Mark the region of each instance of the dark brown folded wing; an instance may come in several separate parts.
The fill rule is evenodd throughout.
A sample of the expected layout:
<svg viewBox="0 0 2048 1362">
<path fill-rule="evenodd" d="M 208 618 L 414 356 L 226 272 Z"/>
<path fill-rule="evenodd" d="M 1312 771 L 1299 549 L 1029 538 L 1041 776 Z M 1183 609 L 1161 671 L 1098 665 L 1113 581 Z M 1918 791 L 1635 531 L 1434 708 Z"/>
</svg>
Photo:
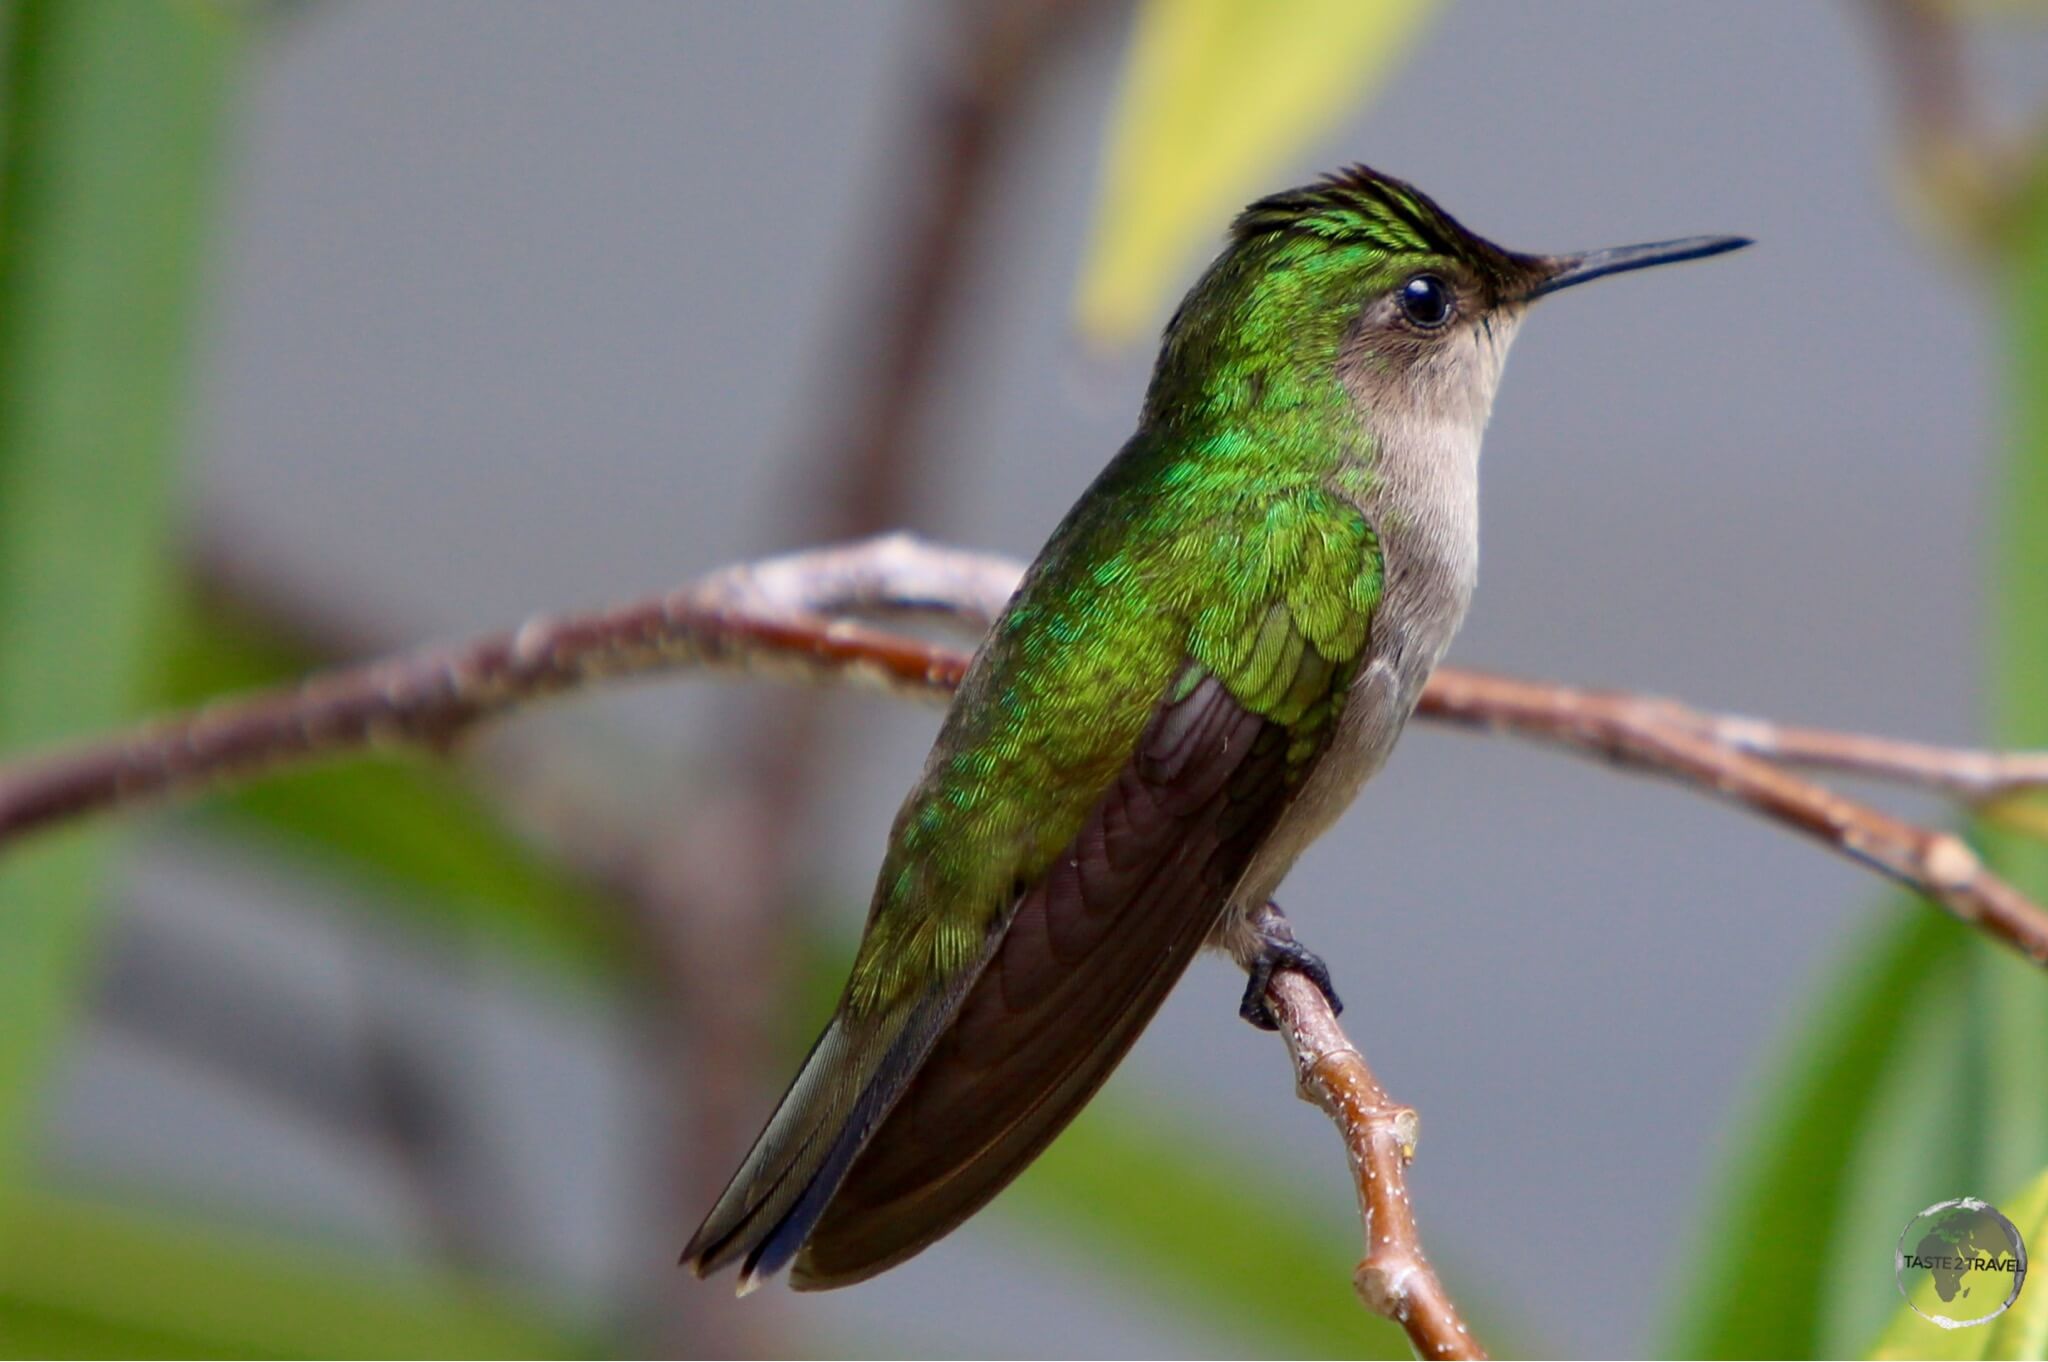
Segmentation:
<svg viewBox="0 0 2048 1362">
<path fill-rule="evenodd" d="M 1288 795 L 1288 730 L 1241 705 L 1211 676 L 1159 710 L 1127 765 L 1045 877 L 1021 896 L 1003 941 L 895 1105 L 853 1160 L 793 1266 L 792 1285 L 819 1290 L 858 1281 L 905 1259 L 958 1225 L 1011 1181 L 1088 1101 L 1139 1035 L 1215 924 Z"/>
</svg>

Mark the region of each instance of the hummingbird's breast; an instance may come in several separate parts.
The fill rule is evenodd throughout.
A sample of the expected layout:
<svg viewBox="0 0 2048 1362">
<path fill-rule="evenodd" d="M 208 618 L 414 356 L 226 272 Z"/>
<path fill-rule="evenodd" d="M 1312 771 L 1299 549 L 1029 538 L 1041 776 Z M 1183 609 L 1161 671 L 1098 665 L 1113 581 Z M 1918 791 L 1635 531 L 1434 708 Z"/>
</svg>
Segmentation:
<svg viewBox="0 0 2048 1362">
<path fill-rule="evenodd" d="M 1351 803 L 1360 787 L 1387 759 L 1430 676 L 1452 641 L 1472 599 L 1478 562 L 1478 458 L 1490 393 L 1485 407 L 1392 408 L 1395 414 L 1363 415 L 1368 436 L 1359 464 L 1333 482 L 1373 529 L 1382 549 L 1383 587 L 1369 624 L 1368 642 L 1330 744 L 1241 882 L 1216 944 L 1234 951 L 1237 923 L 1271 897 L 1295 860 Z"/>
</svg>

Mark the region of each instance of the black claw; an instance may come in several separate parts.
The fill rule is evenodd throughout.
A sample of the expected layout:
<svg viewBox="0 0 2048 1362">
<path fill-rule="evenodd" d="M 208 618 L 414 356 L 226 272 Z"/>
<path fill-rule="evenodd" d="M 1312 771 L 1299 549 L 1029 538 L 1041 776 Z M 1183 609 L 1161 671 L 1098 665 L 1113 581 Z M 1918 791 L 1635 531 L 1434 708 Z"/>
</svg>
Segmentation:
<svg viewBox="0 0 2048 1362">
<path fill-rule="evenodd" d="M 1284 968 L 1300 973 L 1318 988 L 1335 1014 L 1341 1014 L 1343 1005 L 1334 988 L 1327 965 L 1319 956 L 1299 944 L 1277 908 L 1269 906 L 1269 910 L 1261 914 L 1256 923 L 1260 943 L 1258 952 L 1248 967 L 1248 981 L 1238 1009 L 1241 1018 L 1258 1028 L 1271 1031 L 1279 1028 L 1266 996 L 1274 971 Z"/>
</svg>

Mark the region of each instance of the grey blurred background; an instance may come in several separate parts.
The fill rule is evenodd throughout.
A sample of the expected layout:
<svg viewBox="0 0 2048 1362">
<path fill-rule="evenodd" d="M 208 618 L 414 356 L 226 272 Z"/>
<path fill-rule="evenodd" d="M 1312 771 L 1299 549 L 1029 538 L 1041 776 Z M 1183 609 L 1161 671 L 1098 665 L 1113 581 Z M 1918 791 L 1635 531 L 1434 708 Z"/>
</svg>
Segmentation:
<svg viewBox="0 0 2048 1362">
<path fill-rule="evenodd" d="M 916 74 L 935 58 L 928 5 L 400 3 L 327 0 L 276 28 L 255 67 L 216 274 L 193 513 L 311 600 L 402 642 L 465 634 L 543 609 L 620 600 L 798 541 L 804 520 L 787 506 L 833 376 L 856 360 L 843 322 L 891 219 L 891 150 Z M 1885 179 L 1886 130 L 1867 32 L 1833 3 L 1452 3 L 1383 95 L 1296 163 L 1272 167 L 1273 188 L 1356 158 L 1415 180 L 1476 229 L 1520 249 L 1562 249 L 1733 230 L 1761 244 L 1725 261 L 1610 282 L 1546 305 L 1523 331 L 1486 447 L 1482 587 L 1455 661 L 1536 676 L 1676 694 L 1713 707 L 1949 741 L 1971 737 L 1978 671 L 1979 495 L 1992 446 L 1981 308 L 1902 228 Z M 1803 992 L 1871 910 L 1878 886 L 1815 848 L 1690 795 L 1517 743 L 1421 729 L 1289 882 L 1284 902 L 1345 989 L 1351 1026 L 1391 1089 L 1426 1118 L 1414 1185 L 1425 1230 L 1450 1280 L 1568 1353 L 1640 1353 L 1727 1136 Z M 234 859 L 174 818 L 133 857 L 105 1018 L 68 1064 L 49 1134 L 52 1155 L 84 1177 L 145 1182 L 245 1217 L 428 1254 L 434 1234 L 385 1161 L 206 1077 L 121 1014 L 121 971 L 178 950 L 216 970 L 225 1000 L 251 980 L 291 997 L 327 1035 L 378 1025 L 448 1058 L 482 1112 L 468 1197 L 499 1260 L 552 1299 L 674 1301 L 700 1288 L 669 1268 L 690 1225 L 648 1187 L 648 1054 L 610 1004 L 362 922 L 288 864 Z M 911 529 L 1027 557 L 1131 426 L 1150 356 L 1084 354 L 1069 313 L 1127 15 L 1114 8 L 1065 49 L 1036 93 L 978 235 Z M 805 1347 L 1003 1354 L 1240 1354 L 1258 1339 L 1194 1334 L 1174 1309 L 1026 1231 L 999 1206 L 934 1251 L 856 1291 L 770 1303 Z M 1351 1196 L 1327 1125 L 1293 1099 L 1274 1042 L 1237 1021 L 1231 969 L 1201 962 L 1111 1087 L 1186 1111 L 1346 1219 Z M 935 728 L 933 714 L 844 701 L 807 877 L 856 929 L 889 819 Z M 683 764 L 704 756 L 732 697 L 680 682 L 577 706 Z"/>
</svg>

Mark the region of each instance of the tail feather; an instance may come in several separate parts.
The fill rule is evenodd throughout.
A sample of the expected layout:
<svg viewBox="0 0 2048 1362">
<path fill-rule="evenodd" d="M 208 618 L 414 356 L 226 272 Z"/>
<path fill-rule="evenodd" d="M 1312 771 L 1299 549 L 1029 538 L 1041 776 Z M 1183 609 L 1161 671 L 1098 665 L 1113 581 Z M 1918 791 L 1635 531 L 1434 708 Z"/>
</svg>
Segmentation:
<svg viewBox="0 0 2048 1362">
<path fill-rule="evenodd" d="M 887 1096 L 875 1080 L 896 1066 L 877 1063 L 901 1047 L 907 1017 L 892 1025 L 857 1025 L 837 1016 L 826 1028 L 732 1181 L 683 1251 L 683 1260 L 700 1278 L 740 1261 L 742 1294 L 776 1270 L 787 1257 L 774 1252 L 780 1240 L 798 1244 L 821 1208 Z"/>
<path fill-rule="evenodd" d="M 682 1262 L 701 1278 L 739 1261 L 741 1295 L 786 1267 L 803 1246 L 856 1157 L 895 1104 L 985 964 L 987 954 L 949 988 L 922 1001 L 872 1019 L 850 1019 L 843 1011 L 829 1023 L 737 1172 L 682 1253 Z"/>
<path fill-rule="evenodd" d="M 753 1253 L 798 1198 L 824 1159 L 811 1153 L 835 1126 L 841 1126 L 840 1113 L 849 1105 L 844 1090 L 865 1085 L 850 1063 L 855 1048 L 845 1023 L 836 1017 L 816 1042 L 801 1069 L 736 1174 L 683 1251 L 682 1260 L 701 1278 Z"/>
<path fill-rule="evenodd" d="M 742 1295 L 786 1268 L 805 1243 L 844 1178 L 853 1159 L 881 1121 L 882 1109 L 902 1090 L 914 1065 L 901 1061 L 904 1047 L 899 1040 L 885 1057 L 879 1072 L 869 1081 L 839 1124 L 818 1162 L 787 1207 L 748 1252 L 741 1266 L 739 1286 Z"/>
</svg>

